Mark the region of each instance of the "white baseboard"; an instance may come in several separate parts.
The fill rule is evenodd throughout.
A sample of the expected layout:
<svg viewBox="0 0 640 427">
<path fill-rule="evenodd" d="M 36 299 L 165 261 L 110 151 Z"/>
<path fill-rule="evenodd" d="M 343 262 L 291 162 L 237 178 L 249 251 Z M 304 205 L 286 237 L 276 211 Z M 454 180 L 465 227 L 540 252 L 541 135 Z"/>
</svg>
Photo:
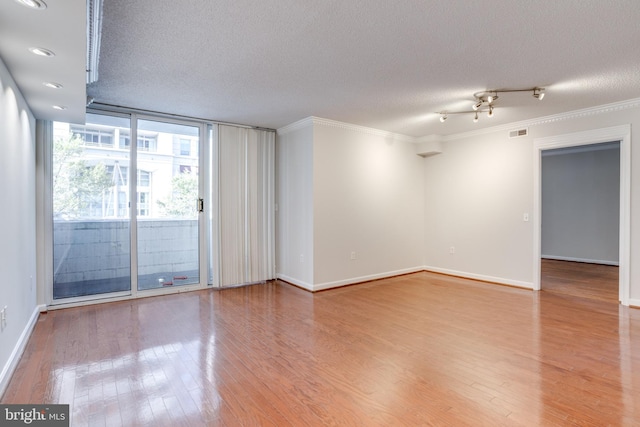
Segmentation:
<svg viewBox="0 0 640 427">
<path fill-rule="evenodd" d="M 424 267 L 420 266 L 411 268 L 399 270 L 352 278 L 331 282 L 327 282 L 313 285 L 313 291 L 319 291 L 354 284 L 375 280 L 382 279 L 407 274 L 424 271 Z"/>
<path fill-rule="evenodd" d="M 615 261 L 600 260 L 580 258 L 567 257 L 550 255 L 541 255 L 541 259 L 546 259 L 564 261 L 579 262 L 595 264 L 609 265 L 614 266 L 619 266 L 619 262 Z"/>
<path fill-rule="evenodd" d="M 640 299 L 629 299 L 628 302 L 630 307 L 640 309 Z"/>
<path fill-rule="evenodd" d="M 280 274 L 276 274 L 276 278 L 299 287 L 309 291 L 313 291 L 313 285 L 299 280 L 285 275 Z"/>
<path fill-rule="evenodd" d="M 423 270 L 427 271 L 476 280 L 523 288 L 528 289 L 533 289 L 533 283 L 508 279 L 465 272 L 434 267 L 429 266 L 425 266 Z"/>
<path fill-rule="evenodd" d="M 46 305 L 39 305 L 41 306 L 36 306 L 28 322 L 18 340 L 8 360 L 0 373 L 0 398 L 3 396 L 14 372 L 22 355 L 33 330 L 38 319 L 40 312 L 46 311 Z"/>
<path fill-rule="evenodd" d="M 309 291 L 313 292 L 335 288 L 374 280 L 392 277 L 400 275 L 423 271 L 424 271 L 424 267 L 421 266 L 412 268 L 375 274 L 364 276 L 351 278 L 338 281 L 321 283 L 319 284 L 313 284 L 305 282 L 281 274 L 277 274 L 277 278 Z"/>
</svg>

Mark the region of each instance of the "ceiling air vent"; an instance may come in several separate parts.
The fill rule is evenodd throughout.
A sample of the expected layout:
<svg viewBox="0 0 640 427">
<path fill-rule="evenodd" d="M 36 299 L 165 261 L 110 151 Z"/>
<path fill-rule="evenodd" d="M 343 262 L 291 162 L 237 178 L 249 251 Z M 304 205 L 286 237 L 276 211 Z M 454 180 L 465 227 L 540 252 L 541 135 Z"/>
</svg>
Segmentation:
<svg viewBox="0 0 640 427">
<path fill-rule="evenodd" d="M 528 128 L 522 128 L 524 129 L 514 130 L 509 132 L 509 138 L 514 138 L 526 136 L 528 135 Z"/>
</svg>

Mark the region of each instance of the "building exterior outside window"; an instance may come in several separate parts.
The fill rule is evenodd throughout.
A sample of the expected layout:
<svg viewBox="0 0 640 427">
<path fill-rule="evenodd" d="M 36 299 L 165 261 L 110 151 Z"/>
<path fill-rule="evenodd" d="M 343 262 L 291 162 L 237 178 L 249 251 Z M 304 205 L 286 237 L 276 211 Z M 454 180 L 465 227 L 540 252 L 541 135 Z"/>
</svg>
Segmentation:
<svg viewBox="0 0 640 427">
<path fill-rule="evenodd" d="M 111 147 L 113 146 L 114 136 L 113 131 L 109 129 L 93 128 L 85 126 L 73 126 L 69 129 L 71 133 L 79 138 L 88 146 Z"/>
<path fill-rule="evenodd" d="M 54 138 L 60 138 L 72 141 L 79 146 L 71 148 L 75 157 L 81 160 L 89 172 L 97 176 L 100 181 L 109 181 L 99 186 L 93 185 L 95 191 L 86 196 L 84 203 L 77 203 L 69 209 L 59 209 L 56 215 L 62 218 L 72 219 L 95 218 L 127 218 L 128 214 L 131 170 L 129 165 L 130 133 L 129 129 L 90 123 L 83 126 L 54 122 Z M 184 173 L 198 173 L 198 159 L 191 156 L 191 146 L 199 141 L 197 137 L 158 132 L 139 132 L 137 138 L 137 214 L 140 218 L 170 216 L 163 207 L 174 197 L 171 177 Z M 75 191 L 71 182 L 69 192 Z"/>
<path fill-rule="evenodd" d="M 183 156 L 190 156 L 191 154 L 191 140 L 182 138 L 180 140 L 180 155 Z"/>
</svg>

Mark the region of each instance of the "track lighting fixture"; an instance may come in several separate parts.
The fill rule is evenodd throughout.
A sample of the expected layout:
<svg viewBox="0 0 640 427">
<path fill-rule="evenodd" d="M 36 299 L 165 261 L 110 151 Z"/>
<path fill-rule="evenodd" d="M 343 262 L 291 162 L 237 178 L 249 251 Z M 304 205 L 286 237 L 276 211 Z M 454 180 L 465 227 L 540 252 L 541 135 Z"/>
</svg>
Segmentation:
<svg viewBox="0 0 640 427">
<path fill-rule="evenodd" d="M 518 89 L 493 89 L 484 91 L 476 92 L 473 96 L 475 100 L 472 106 L 472 111 L 441 112 L 435 113 L 440 115 L 440 121 L 443 122 L 447 119 L 448 114 L 456 114 L 475 113 L 473 121 L 474 123 L 478 121 L 478 112 L 487 112 L 489 117 L 493 117 L 495 104 L 499 97 L 499 93 L 526 92 L 533 92 L 533 97 L 539 100 L 543 99 L 545 95 L 545 89 L 537 86 L 532 88 Z"/>
<path fill-rule="evenodd" d="M 478 121 L 480 111 L 490 111 L 488 110 L 480 110 L 478 111 L 468 111 L 448 112 L 439 112 L 436 114 L 440 114 L 440 119 L 439 117 L 440 122 L 444 122 L 448 119 L 448 115 L 451 114 L 458 114 L 475 113 L 474 120 L 473 118 L 474 123 Z"/>
</svg>

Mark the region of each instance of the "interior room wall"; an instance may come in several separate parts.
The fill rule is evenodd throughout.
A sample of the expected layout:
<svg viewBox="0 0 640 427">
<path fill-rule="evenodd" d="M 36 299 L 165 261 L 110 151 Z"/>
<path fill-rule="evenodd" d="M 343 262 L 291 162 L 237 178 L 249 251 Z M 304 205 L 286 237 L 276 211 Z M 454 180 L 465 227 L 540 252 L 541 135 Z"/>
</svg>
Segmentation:
<svg viewBox="0 0 640 427">
<path fill-rule="evenodd" d="M 525 220 L 525 214 L 531 218 L 533 204 L 532 137 L 509 139 L 507 131 L 493 131 L 475 135 L 450 138 L 442 143 L 443 153 L 424 158 L 425 205 L 425 253 L 427 269 L 434 271 L 525 287 L 532 287 L 532 222 Z"/>
<path fill-rule="evenodd" d="M 278 210 L 277 229 L 278 277 L 310 290 L 319 290 L 423 269 L 423 218 L 424 213 L 422 171 L 422 157 L 418 157 L 413 139 L 375 130 L 313 117 L 309 117 L 279 130 L 277 145 L 277 198 Z"/>
<path fill-rule="evenodd" d="M 425 254 L 427 269 L 532 288 L 533 272 L 533 192 L 533 139 L 631 124 L 633 145 L 635 135 L 632 129 L 640 127 L 640 101 L 612 107 L 604 106 L 585 111 L 569 113 L 528 123 L 529 136 L 509 139 L 507 127 L 444 138 L 442 144 L 442 154 L 424 158 L 425 205 Z M 640 220 L 637 214 L 640 210 L 640 173 L 633 173 L 640 168 L 640 150 L 631 149 L 631 164 L 630 291 L 630 305 L 640 305 Z M 529 214 L 530 222 L 523 221 L 525 212 Z M 520 129 L 519 124 L 513 124 L 513 129 Z M 455 254 L 450 253 L 450 247 L 455 247 Z"/>
<path fill-rule="evenodd" d="M 620 153 L 619 142 L 614 143 L 605 143 L 573 149 L 560 149 L 544 151 L 541 158 L 542 204 L 542 228 L 541 241 L 542 257 L 554 259 L 617 265 L 619 260 L 620 174 Z"/>
<path fill-rule="evenodd" d="M 423 158 L 417 155 L 413 139 L 365 128 L 319 119 L 314 122 L 314 289 L 321 289 L 414 271 L 422 270 L 424 263 L 422 248 L 423 244 L 424 214 L 422 171 Z"/>
<path fill-rule="evenodd" d="M 312 291 L 313 283 L 313 127 L 312 122 L 308 120 L 278 131 L 276 146 L 276 273 L 279 278 Z"/>
<path fill-rule="evenodd" d="M 3 202 L 3 206 L 0 210 L 0 227 L 3 240 L 0 246 L 0 272 L 2 276 L 0 283 L 0 310 L 5 309 L 6 319 L 0 326 L 0 397 L 3 392 L 25 344 L 38 313 L 36 306 L 36 294 L 35 175 L 35 119 L 7 68 L 0 58 L 0 146 L 2 150 L 0 157 L 0 198 Z"/>
</svg>

